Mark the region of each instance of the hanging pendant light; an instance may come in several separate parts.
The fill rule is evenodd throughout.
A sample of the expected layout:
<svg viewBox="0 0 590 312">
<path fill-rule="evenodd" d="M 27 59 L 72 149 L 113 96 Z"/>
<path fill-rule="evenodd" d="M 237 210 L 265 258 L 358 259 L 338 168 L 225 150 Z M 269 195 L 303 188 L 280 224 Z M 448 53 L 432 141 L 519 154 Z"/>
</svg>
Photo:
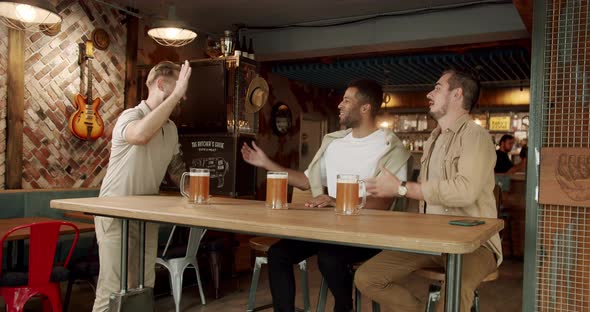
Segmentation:
<svg viewBox="0 0 590 312">
<path fill-rule="evenodd" d="M 16 29 L 30 31 L 49 26 L 61 23 L 62 18 L 57 12 L 54 6 L 48 0 L 14 0 L 10 1 L 0 1 L 0 22 L 8 27 Z"/>
<path fill-rule="evenodd" d="M 162 20 L 157 20 L 152 23 L 152 27 L 148 31 L 148 35 L 159 44 L 164 46 L 179 47 L 191 43 L 197 36 L 197 32 L 185 23 L 176 18 L 175 5 L 170 5 L 169 10 L 168 19 Z"/>
</svg>

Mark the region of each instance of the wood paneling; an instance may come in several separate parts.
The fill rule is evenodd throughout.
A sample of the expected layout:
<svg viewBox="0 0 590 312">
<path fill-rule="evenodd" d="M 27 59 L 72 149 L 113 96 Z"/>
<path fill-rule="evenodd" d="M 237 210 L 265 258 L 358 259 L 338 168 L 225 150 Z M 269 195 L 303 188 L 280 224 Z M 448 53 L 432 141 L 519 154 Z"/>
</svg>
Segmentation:
<svg viewBox="0 0 590 312">
<path fill-rule="evenodd" d="M 127 18 L 127 34 L 126 57 L 125 100 L 124 107 L 129 108 L 133 107 L 138 103 L 137 92 L 137 58 L 139 22 L 137 17 L 129 16 Z"/>
<path fill-rule="evenodd" d="M 513 0 L 512 2 L 518 11 L 525 26 L 530 35 L 531 33 L 532 35 L 533 15 L 533 0 Z"/>
<path fill-rule="evenodd" d="M 7 73 L 8 77 L 7 82 L 7 142 L 6 177 L 6 188 L 11 189 L 17 189 L 21 188 L 22 182 L 23 160 L 22 162 L 23 148 L 23 129 L 24 105 L 24 31 L 12 29 L 8 29 L 8 68 Z"/>
</svg>

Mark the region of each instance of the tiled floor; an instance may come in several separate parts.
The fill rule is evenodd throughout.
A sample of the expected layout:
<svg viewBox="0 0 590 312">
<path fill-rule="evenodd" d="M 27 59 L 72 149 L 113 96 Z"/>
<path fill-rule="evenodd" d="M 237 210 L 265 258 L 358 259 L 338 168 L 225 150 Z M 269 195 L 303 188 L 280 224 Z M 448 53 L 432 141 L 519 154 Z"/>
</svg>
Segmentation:
<svg viewBox="0 0 590 312">
<path fill-rule="evenodd" d="M 514 260 L 506 260 L 501 267 L 499 280 L 483 284 L 480 288 L 481 307 L 482 312 L 490 312 L 494 311 L 509 312 L 521 311 L 522 299 L 522 261 Z M 223 280 L 223 297 L 214 301 L 210 285 L 205 285 L 206 289 L 207 305 L 201 305 L 196 286 L 184 288 L 180 311 L 187 312 L 211 312 L 215 311 L 232 312 L 244 312 L 251 280 L 249 275 L 243 275 L 233 281 L 229 280 Z M 75 287 L 70 310 L 74 312 L 91 310 L 93 299 L 92 288 L 83 284 Z M 313 312 L 315 310 L 320 281 L 320 276 L 314 259 L 309 261 L 310 279 L 310 293 Z M 257 294 L 257 301 L 259 305 L 269 303 L 271 299 L 266 276 L 266 270 L 263 268 Z M 410 277 L 404 282 L 421 297 L 426 298 L 427 281 L 419 277 Z M 174 311 L 174 304 L 171 296 L 162 296 L 156 299 L 156 311 Z M 26 311 L 40 311 L 39 302 L 32 301 L 27 307 Z M 369 300 L 364 299 L 362 311 L 371 311 Z M 333 304 L 333 300 L 329 294 L 326 311 L 331 311 Z M 296 301 L 302 306 L 299 296 Z M 383 307 L 381 311 L 390 311 Z"/>
</svg>

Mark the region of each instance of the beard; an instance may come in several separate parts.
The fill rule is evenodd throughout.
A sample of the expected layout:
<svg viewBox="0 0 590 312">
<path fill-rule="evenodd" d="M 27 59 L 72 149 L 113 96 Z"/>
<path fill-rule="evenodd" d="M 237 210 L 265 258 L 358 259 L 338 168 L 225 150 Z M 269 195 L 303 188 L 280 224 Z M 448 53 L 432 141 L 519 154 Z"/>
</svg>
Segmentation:
<svg viewBox="0 0 590 312">
<path fill-rule="evenodd" d="M 359 115 L 352 116 L 349 114 L 340 120 L 340 124 L 346 127 L 347 128 L 354 128 L 360 125 L 360 122 L 361 120 Z"/>
<path fill-rule="evenodd" d="M 435 112 L 431 111 L 429 111 L 429 114 L 436 120 L 438 120 L 446 115 L 449 106 L 449 102 L 447 101 L 446 103 L 441 106 L 439 110 Z"/>
</svg>

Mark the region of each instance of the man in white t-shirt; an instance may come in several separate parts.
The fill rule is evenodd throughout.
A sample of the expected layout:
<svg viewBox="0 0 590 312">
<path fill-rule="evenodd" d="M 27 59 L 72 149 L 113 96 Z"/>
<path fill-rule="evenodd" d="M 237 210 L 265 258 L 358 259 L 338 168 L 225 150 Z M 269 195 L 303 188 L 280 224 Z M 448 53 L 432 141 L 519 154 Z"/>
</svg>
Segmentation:
<svg viewBox="0 0 590 312">
<path fill-rule="evenodd" d="M 99 197 L 135 195 L 151 195 L 158 194 L 160 185 L 167 171 L 173 180 L 179 185 L 180 175 L 185 169 L 180 154 L 177 129 L 169 117 L 185 96 L 192 69 L 187 61 L 181 66 L 168 61 L 157 64 L 150 70 L 146 82 L 149 91 L 148 98 L 133 108 L 127 109 L 121 113 L 112 132 L 111 151 L 107 172 L 101 186 Z M 120 264 L 122 223 L 120 219 L 96 216 L 95 221 L 96 236 L 98 241 L 100 267 L 93 312 L 108 311 L 109 297 L 112 293 L 120 291 L 121 268 Z M 147 287 L 153 287 L 155 280 L 155 266 L 158 230 L 157 224 L 147 222 L 145 241 L 145 283 Z M 139 227 L 137 222 L 131 222 L 129 228 L 129 254 L 133 256 L 129 262 L 129 287 L 136 287 L 139 271 L 139 259 L 137 255 L 139 247 Z"/>
<path fill-rule="evenodd" d="M 382 87 L 374 80 L 361 80 L 350 83 L 339 106 L 340 123 L 348 129 L 331 133 L 326 135 L 319 150 L 305 172 L 301 172 L 283 167 L 269 159 L 267 155 L 252 141 L 252 148 L 245 144 L 242 148 L 242 154 L 245 161 L 253 165 L 271 171 L 288 171 L 289 184 L 304 190 L 311 190 L 314 198 L 305 205 L 312 207 L 323 207 L 333 205 L 336 197 L 336 175 L 341 174 L 357 174 L 362 179 L 379 176 L 382 167 L 396 173 L 399 179 L 405 181 L 407 177 L 407 162 L 410 155 L 401 142 L 391 131 L 379 129 L 376 125 L 375 118 L 380 108 L 383 97 Z M 371 249 L 283 239 L 271 247 L 268 252 L 269 277 L 274 310 L 280 312 L 294 312 L 295 286 L 293 265 L 317 253 L 319 268 L 335 298 L 334 312 L 352 311 L 352 286 L 353 278 L 350 268 L 351 264 L 368 259 L 380 251 Z M 367 209 L 389 209 L 393 204 L 393 198 L 367 198 Z"/>
</svg>

